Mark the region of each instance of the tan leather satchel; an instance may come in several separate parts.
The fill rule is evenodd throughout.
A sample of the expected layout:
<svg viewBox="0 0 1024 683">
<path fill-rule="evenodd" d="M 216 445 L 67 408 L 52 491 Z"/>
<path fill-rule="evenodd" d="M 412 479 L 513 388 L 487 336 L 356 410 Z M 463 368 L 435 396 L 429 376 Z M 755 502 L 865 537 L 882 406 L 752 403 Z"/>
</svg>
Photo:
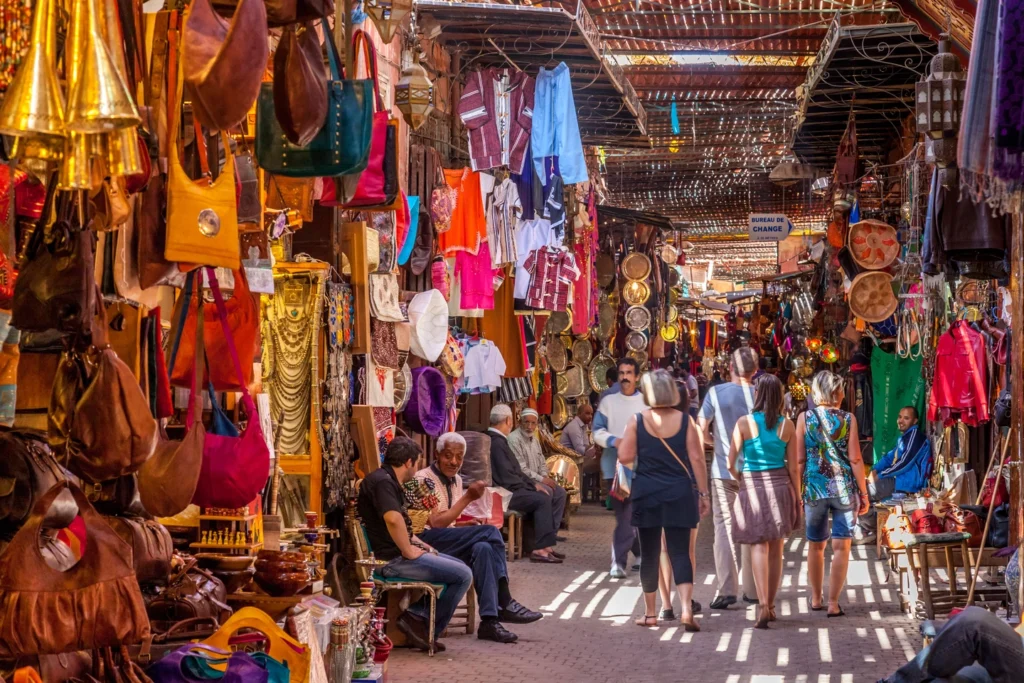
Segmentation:
<svg viewBox="0 0 1024 683">
<path fill-rule="evenodd" d="M 131 562 L 132 548 L 120 538 L 93 508 L 84 494 L 74 485 L 62 483 L 54 487 L 37 502 L 28 520 L 0 557 L 0 655 L 51 654 L 139 643 L 150 634 L 150 626 Z M 80 560 L 64 572 L 51 568 L 40 554 L 38 544 L 44 518 L 51 505 L 64 490 L 70 490 L 85 526 L 87 542 Z"/>
<path fill-rule="evenodd" d="M 242 122 L 256 101 L 269 57 L 267 14 L 263 0 L 240 0 L 230 22 L 217 14 L 209 0 L 194 0 L 186 14 L 182 37 L 182 68 L 195 115 L 203 126 L 222 131 L 226 131 Z"/>
<path fill-rule="evenodd" d="M 106 517 L 107 522 L 120 538 L 132 546 L 132 562 L 138 583 L 142 585 L 165 585 L 170 577 L 173 546 L 171 536 L 165 527 L 157 521 L 140 517 Z"/>
</svg>

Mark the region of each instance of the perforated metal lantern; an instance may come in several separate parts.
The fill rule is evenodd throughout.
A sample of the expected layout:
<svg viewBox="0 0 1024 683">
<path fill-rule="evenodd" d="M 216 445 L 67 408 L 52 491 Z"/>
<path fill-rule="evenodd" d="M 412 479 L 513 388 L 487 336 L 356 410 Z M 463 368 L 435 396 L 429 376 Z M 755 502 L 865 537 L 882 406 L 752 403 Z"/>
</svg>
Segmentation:
<svg viewBox="0 0 1024 683">
<path fill-rule="evenodd" d="M 364 9 L 373 22 L 385 44 L 390 44 L 398 28 L 412 13 L 413 0 L 367 0 Z"/>
<path fill-rule="evenodd" d="M 955 145 L 936 143 L 944 138 L 955 138 L 959 130 L 966 86 L 966 78 L 959 60 L 950 50 L 949 36 L 943 35 L 939 42 L 938 53 L 932 58 L 927 77 L 916 84 L 916 123 L 918 132 L 926 136 L 929 141 L 930 154 L 941 167 L 947 165 L 955 159 Z"/>
<path fill-rule="evenodd" d="M 402 113 L 405 120 L 415 131 L 424 125 L 435 108 L 434 101 L 434 88 L 425 68 L 416 59 L 408 64 L 395 87 L 395 104 Z"/>
</svg>

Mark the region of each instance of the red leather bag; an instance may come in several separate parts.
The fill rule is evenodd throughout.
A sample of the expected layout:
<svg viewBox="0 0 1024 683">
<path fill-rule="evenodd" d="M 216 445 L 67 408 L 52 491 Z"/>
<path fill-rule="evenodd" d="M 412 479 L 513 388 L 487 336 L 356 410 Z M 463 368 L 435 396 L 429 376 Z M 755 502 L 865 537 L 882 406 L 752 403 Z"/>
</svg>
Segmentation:
<svg viewBox="0 0 1024 683">
<path fill-rule="evenodd" d="M 242 367 L 228 323 L 228 314 L 213 268 L 206 268 L 226 346 L 242 393 L 241 404 L 247 419 L 245 430 L 237 437 L 219 435 L 207 432 L 204 440 L 202 464 L 198 483 L 192 502 L 202 507 L 237 508 L 247 505 L 261 492 L 269 475 L 270 460 L 268 448 L 261 429 L 259 415 L 242 376 Z M 194 420 L 193 402 L 201 399 L 199 390 L 190 393 L 187 426 L 190 430 Z M 198 294 L 202 294 L 202 278 L 196 278 Z M 202 336 L 199 342 L 199 353 L 204 352 Z"/>
<path fill-rule="evenodd" d="M 910 514 L 911 526 L 913 533 L 918 534 L 935 534 L 943 532 L 943 525 L 936 515 L 932 513 L 930 509 L 919 509 L 914 511 Z"/>
<path fill-rule="evenodd" d="M 216 391 L 239 391 L 253 381 L 253 361 L 261 345 L 258 307 L 248 287 L 243 269 L 234 273 L 235 284 L 233 297 L 221 306 L 208 303 L 204 304 L 204 321 L 203 334 L 208 362 L 203 379 L 203 387 L 211 380 Z M 176 354 L 168 357 L 172 386 L 191 387 L 195 350 L 197 308 L 193 305 L 191 296 L 181 296 L 171 320 L 181 320 L 181 306 L 187 306 L 187 316 L 178 333 L 179 341 Z M 241 370 L 238 374 L 231 365 L 221 361 L 228 356 L 229 335 L 240 360 Z M 215 291 L 220 291 L 212 271 L 208 269 Z M 201 280 L 197 273 L 195 280 Z"/>
<path fill-rule="evenodd" d="M 367 64 L 368 73 L 372 79 L 375 98 L 375 107 L 373 118 L 370 149 L 367 165 L 359 176 L 357 187 L 349 200 L 344 202 L 344 206 L 353 208 L 382 205 L 387 201 L 386 187 L 385 160 L 387 141 L 387 134 L 390 116 L 384 105 L 380 92 L 377 67 L 377 54 L 372 42 L 364 31 L 358 30 L 354 34 L 352 47 L 358 61 L 358 54 L 363 54 Z M 343 182 L 340 178 L 336 182 Z"/>
<path fill-rule="evenodd" d="M 949 505 L 944 520 L 944 531 L 949 532 L 966 532 L 971 535 L 967 542 L 969 547 L 980 547 L 983 539 L 983 529 L 979 517 L 973 512 L 956 505 Z"/>
</svg>

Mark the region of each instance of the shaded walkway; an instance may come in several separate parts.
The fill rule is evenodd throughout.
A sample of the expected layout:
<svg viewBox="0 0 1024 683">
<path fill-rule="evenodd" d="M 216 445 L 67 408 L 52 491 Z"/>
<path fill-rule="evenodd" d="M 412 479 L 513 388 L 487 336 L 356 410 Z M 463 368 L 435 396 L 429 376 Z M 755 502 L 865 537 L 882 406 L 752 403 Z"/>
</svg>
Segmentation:
<svg viewBox="0 0 1024 683">
<path fill-rule="evenodd" d="M 499 645 L 462 634 L 447 638 L 448 651 L 430 660 L 423 654 L 403 650 L 393 653 L 389 680 L 399 682 L 506 681 L 512 683 L 634 681 L 732 683 L 873 683 L 907 661 L 921 645 L 916 622 L 900 614 L 895 585 L 885 583 L 884 566 L 874 560 L 874 547 L 854 547 L 844 605 L 847 617 L 828 620 L 823 612 L 809 611 L 804 539 L 794 538 L 787 542 L 783 586 L 778 599 L 779 621 L 768 631 L 754 631 L 754 608 L 712 612 L 707 607 L 714 594 L 711 518 L 704 519 L 698 541 L 695 598 L 704 605 L 700 633 L 691 635 L 672 623 L 649 629 L 633 626 L 633 619 L 643 611 L 637 571 L 620 581 L 608 579 L 609 547 L 614 520 L 611 513 L 587 504 L 575 517 L 564 548 L 570 558 L 561 566 L 530 564 L 526 559 L 511 564 L 513 594 L 527 606 L 544 611 L 547 617 L 534 625 L 510 627 L 521 637 L 516 645 Z"/>
</svg>

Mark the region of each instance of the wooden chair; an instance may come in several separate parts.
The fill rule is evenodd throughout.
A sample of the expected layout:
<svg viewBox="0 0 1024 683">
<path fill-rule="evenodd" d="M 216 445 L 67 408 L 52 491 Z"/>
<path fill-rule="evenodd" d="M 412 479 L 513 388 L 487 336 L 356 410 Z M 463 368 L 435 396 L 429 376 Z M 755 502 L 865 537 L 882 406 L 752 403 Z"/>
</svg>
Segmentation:
<svg viewBox="0 0 1024 683">
<path fill-rule="evenodd" d="M 465 628 L 466 635 L 471 635 L 475 632 L 475 628 L 477 613 L 477 605 L 475 591 L 475 587 L 472 582 L 463 600 L 457 608 L 445 631 L 444 635 L 448 635 L 453 629 Z"/>
<path fill-rule="evenodd" d="M 356 570 L 361 581 L 373 581 L 378 592 L 382 593 L 393 590 L 424 590 L 429 598 L 428 643 L 428 655 L 432 657 L 435 651 L 434 644 L 435 640 L 436 608 L 437 600 L 445 588 L 445 584 L 437 584 L 398 577 L 384 577 L 367 567 L 357 563 Z M 357 560 L 367 559 L 372 551 L 364 528 L 358 519 L 351 518 L 349 530 Z"/>
<path fill-rule="evenodd" d="M 967 574 L 966 579 L 970 583 L 970 570 L 965 565 L 971 558 L 967 542 L 971 534 L 964 532 L 952 532 L 937 534 L 911 534 L 907 542 L 907 559 L 909 563 L 911 591 L 909 606 L 911 610 L 921 609 L 926 619 L 934 619 L 937 611 L 944 614 L 967 605 L 967 591 L 958 590 L 957 567 L 964 567 Z M 932 591 L 930 571 L 930 553 L 941 552 L 944 559 L 949 581 L 948 594 L 937 594 Z M 959 558 L 955 558 L 954 550 L 959 550 Z"/>
<path fill-rule="evenodd" d="M 523 516 L 519 513 L 511 510 L 505 513 L 504 524 L 502 530 L 502 534 L 506 541 L 506 560 L 510 562 L 521 558 L 523 554 L 523 547 L 522 543 L 523 533 Z"/>
</svg>

